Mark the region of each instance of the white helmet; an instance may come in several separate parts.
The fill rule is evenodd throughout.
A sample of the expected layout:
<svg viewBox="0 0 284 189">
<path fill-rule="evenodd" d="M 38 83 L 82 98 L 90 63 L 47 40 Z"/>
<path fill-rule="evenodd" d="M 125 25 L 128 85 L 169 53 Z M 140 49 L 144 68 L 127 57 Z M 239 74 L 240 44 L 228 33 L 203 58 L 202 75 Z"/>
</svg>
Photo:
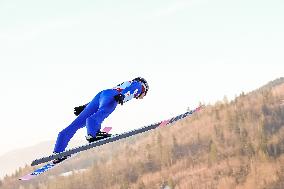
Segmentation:
<svg viewBox="0 0 284 189">
<path fill-rule="evenodd" d="M 140 95 L 135 98 L 139 99 L 137 98 L 144 98 L 142 97 L 146 96 L 147 92 L 148 92 L 149 88 L 148 82 L 143 78 L 142 77 L 138 77 L 132 80 L 133 81 L 137 81 L 141 83 L 142 85 L 142 91 Z"/>
</svg>

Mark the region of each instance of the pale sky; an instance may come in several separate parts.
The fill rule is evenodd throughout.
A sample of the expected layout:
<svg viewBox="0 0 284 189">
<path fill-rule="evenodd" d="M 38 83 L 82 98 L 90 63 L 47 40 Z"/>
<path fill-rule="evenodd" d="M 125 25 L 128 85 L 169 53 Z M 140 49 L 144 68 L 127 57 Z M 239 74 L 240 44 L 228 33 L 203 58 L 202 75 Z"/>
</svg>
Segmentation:
<svg viewBox="0 0 284 189">
<path fill-rule="evenodd" d="M 138 76 L 146 77 L 151 88 L 144 100 L 133 100 L 120 107 L 105 121 L 104 126 L 113 126 L 113 132 L 117 133 L 149 124 L 183 113 L 188 107 L 193 108 L 200 102 L 212 104 L 226 95 L 230 100 L 243 91 L 248 92 L 284 75 L 284 0 L 240 0 L 236 1 L 228 0 L 143 0 L 109 0 L 97 1 L 83 0 L 79 1 L 55 0 L 46 1 L 40 0 L 0 0 L 0 116 L 0 155 L 11 150 L 36 144 L 46 140 L 55 140 L 59 131 L 66 127 L 74 119 L 73 108 L 89 101 L 101 90 L 109 88 Z M 84 128 L 75 135 L 75 139 L 83 139 L 86 132 Z"/>
</svg>

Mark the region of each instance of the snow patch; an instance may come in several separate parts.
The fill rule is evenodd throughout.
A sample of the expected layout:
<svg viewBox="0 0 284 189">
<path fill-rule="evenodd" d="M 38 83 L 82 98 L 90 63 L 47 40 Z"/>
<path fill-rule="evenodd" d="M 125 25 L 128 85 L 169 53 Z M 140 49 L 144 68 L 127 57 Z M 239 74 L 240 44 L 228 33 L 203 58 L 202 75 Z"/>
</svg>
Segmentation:
<svg viewBox="0 0 284 189">
<path fill-rule="evenodd" d="M 60 174 L 60 176 L 67 177 L 73 174 L 77 173 L 81 173 L 87 170 L 88 169 L 81 169 L 79 170 L 75 170 L 67 172 Z"/>
</svg>

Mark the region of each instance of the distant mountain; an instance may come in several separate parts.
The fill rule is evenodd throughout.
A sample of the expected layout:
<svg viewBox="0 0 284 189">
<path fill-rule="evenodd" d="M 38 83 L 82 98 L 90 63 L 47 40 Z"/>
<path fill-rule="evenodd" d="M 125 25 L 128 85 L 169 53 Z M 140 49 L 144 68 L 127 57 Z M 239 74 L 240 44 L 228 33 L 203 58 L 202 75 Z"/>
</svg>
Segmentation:
<svg viewBox="0 0 284 189">
<path fill-rule="evenodd" d="M 33 159 L 46 155 L 48 155 L 52 152 L 54 145 L 55 141 L 45 141 L 40 143 L 33 146 L 28 147 L 11 151 L 1 156 L 0 157 L 0 168 L 1 166 L 0 173 L 0 178 L 3 178 L 3 176 L 12 174 L 17 168 L 25 166 L 27 164 L 29 165 Z M 70 147 L 75 146 L 76 146 L 83 143 L 82 141 L 71 141 L 70 143 Z"/>
</svg>

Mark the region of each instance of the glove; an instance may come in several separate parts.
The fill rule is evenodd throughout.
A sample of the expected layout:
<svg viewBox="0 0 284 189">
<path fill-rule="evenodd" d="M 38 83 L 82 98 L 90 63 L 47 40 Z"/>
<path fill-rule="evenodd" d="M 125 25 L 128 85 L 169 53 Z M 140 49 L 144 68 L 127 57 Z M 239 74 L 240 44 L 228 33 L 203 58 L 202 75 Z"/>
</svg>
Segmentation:
<svg viewBox="0 0 284 189">
<path fill-rule="evenodd" d="M 88 104 L 80 106 L 74 108 L 74 114 L 77 116 L 84 110 L 87 105 Z"/>
<path fill-rule="evenodd" d="M 123 105 L 123 100 L 124 102 L 125 95 L 121 94 L 117 94 L 119 95 L 114 96 L 114 98 L 116 101 L 118 103 L 122 105 Z"/>
</svg>

